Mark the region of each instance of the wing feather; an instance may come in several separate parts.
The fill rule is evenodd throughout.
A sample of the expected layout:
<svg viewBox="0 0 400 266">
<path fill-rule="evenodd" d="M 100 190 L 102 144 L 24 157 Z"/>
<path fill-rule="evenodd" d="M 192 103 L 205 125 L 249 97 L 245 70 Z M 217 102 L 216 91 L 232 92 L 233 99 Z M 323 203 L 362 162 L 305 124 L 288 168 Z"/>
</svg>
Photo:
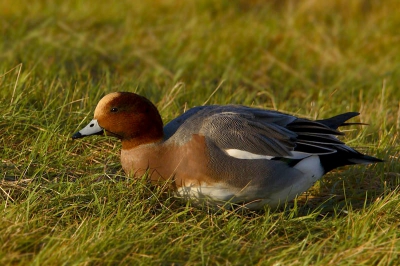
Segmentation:
<svg viewBox="0 0 400 266">
<path fill-rule="evenodd" d="M 318 154 L 318 155 L 335 153 L 338 147 L 343 146 L 343 142 L 337 139 L 338 135 L 344 134 L 336 129 L 345 124 L 346 120 L 356 115 L 356 113 L 343 114 L 330 119 L 313 121 L 299 118 L 289 115 L 274 111 L 253 108 L 242 106 L 215 106 L 205 106 L 193 108 L 181 116 L 173 120 L 168 124 L 164 128 L 166 139 L 171 138 L 176 142 L 183 143 L 190 140 L 193 134 L 199 134 L 205 136 L 207 140 L 223 150 L 240 150 L 258 155 L 262 155 L 276 157 L 289 157 L 294 156 L 292 152 L 299 152 L 307 154 Z"/>
</svg>

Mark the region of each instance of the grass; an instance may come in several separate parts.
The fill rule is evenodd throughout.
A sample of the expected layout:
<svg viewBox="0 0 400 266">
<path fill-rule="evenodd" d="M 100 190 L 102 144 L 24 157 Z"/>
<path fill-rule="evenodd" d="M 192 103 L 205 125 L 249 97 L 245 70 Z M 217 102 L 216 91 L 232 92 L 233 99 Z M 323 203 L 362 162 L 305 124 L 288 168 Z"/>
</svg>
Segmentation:
<svg viewBox="0 0 400 266">
<path fill-rule="evenodd" d="M 5 0 L 0 2 L 0 148 L 0 265 L 91 265 L 96 264 L 213 265 L 398 265 L 400 261 L 400 138 L 400 59 L 398 30 L 400 23 L 397 1 L 314 1 L 182 1 L 178 0 L 98 2 L 94 1 L 31 1 Z M 134 91 L 151 99 L 158 106 L 165 123 L 195 105 L 233 103 L 275 109 L 310 118 L 324 118 L 348 111 L 360 111 L 359 120 L 370 125 L 360 128 L 349 128 L 344 140 L 350 145 L 370 155 L 384 159 L 385 163 L 368 166 L 345 167 L 328 174 L 309 191 L 281 209 L 256 212 L 200 209 L 179 201 L 161 187 L 152 187 L 143 180 L 132 180 L 123 174 L 119 161 L 119 143 L 113 139 L 96 137 L 73 142 L 69 137 L 91 119 L 95 105 L 104 94 L 114 91 Z"/>
</svg>

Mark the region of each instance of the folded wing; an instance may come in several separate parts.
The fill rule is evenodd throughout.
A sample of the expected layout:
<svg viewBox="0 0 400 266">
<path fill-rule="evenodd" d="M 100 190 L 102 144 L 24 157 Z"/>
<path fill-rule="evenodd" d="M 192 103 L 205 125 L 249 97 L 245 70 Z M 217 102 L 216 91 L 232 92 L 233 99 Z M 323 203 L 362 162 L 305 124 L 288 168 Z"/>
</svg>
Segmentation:
<svg viewBox="0 0 400 266">
<path fill-rule="evenodd" d="M 198 107 L 191 109 L 186 113 L 172 121 L 164 128 L 168 139 L 176 132 L 175 141 L 182 142 L 188 141 L 193 134 L 199 134 L 204 136 L 222 150 L 239 150 L 259 155 L 278 157 L 293 157 L 293 151 L 308 154 L 316 154 L 321 155 L 334 153 L 337 151 L 336 147 L 340 147 L 344 144 L 335 137 L 344 134 L 336 130 L 339 126 L 344 125 L 346 120 L 359 114 L 357 113 L 348 113 L 324 120 L 313 121 L 299 118 L 289 115 L 274 111 L 238 106 L 227 105 L 229 106 L 208 106 Z M 181 127 L 182 123 L 186 126 Z"/>
</svg>

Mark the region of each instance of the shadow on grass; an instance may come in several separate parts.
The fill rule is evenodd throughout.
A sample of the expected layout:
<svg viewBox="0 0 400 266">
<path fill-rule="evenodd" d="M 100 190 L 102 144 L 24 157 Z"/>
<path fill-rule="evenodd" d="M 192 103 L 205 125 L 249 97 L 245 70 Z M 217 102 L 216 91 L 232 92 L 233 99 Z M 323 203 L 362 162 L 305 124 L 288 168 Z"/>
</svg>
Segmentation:
<svg viewBox="0 0 400 266">
<path fill-rule="evenodd" d="M 38 190 L 38 186 L 46 190 L 47 187 L 58 187 L 59 193 L 63 193 L 62 183 L 74 182 L 84 179 L 87 185 L 96 184 L 96 190 L 102 190 L 102 186 L 107 187 L 107 183 L 122 183 L 136 191 L 135 186 L 141 187 L 141 197 L 135 199 L 151 202 L 159 207 L 154 206 L 152 209 L 166 208 L 170 210 L 178 210 L 185 206 L 216 215 L 228 212 L 250 217 L 262 215 L 268 212 L 283 212 L 292 217 L 299 217 L 318 212 L 320 217 L 346 215 L 349 210 L 361 210 L 366 208 L 377 200 L 381 199 L 399 187 L 400 174 L 392 172 L 383 172 L 383 166 L 371 167 L 350 167 L 327 174 L 309 190 L 293 200 L 277 208 L 270 208 L 266 207 L 262 210 L 252 211 L 237 205 L 232 208 L 214 208 L 207 206 L 199 206 L 175 197 L 167 184 L 150 184 L 145 178 L 137 180 L 125 176 L 117 164 L 104 169 L 106 174 L 86 176 L 72 171 L 63 178 L 57 178 L 50 180 L 38 177 L 33 179 L 23 178 L 19 175 L 6 175 L 0 180 L 1 194 L 0 201 L 6 201 L 17 202 L 22 201 L 28 196 L 30 192 Z M 383 176 L 383 180 L 378 176 Z"/>
</svg>

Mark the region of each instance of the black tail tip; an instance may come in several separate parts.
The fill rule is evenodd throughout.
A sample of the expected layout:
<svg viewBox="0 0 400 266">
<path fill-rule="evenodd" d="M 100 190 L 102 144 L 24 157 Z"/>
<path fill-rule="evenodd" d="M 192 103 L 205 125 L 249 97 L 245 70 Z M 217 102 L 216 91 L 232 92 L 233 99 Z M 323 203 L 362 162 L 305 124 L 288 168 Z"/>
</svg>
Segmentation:
<svg viewBox="0 0 400 266">
<path fill-rule="evenodd" d="M 355 158 L 347 159 L 351 162 L 357 164 L 370 164 L 375 163 L 386 162 L 383 160 L 372 156 L 366 155 L 362 155 L 362 156 Z"/>
</svg>

